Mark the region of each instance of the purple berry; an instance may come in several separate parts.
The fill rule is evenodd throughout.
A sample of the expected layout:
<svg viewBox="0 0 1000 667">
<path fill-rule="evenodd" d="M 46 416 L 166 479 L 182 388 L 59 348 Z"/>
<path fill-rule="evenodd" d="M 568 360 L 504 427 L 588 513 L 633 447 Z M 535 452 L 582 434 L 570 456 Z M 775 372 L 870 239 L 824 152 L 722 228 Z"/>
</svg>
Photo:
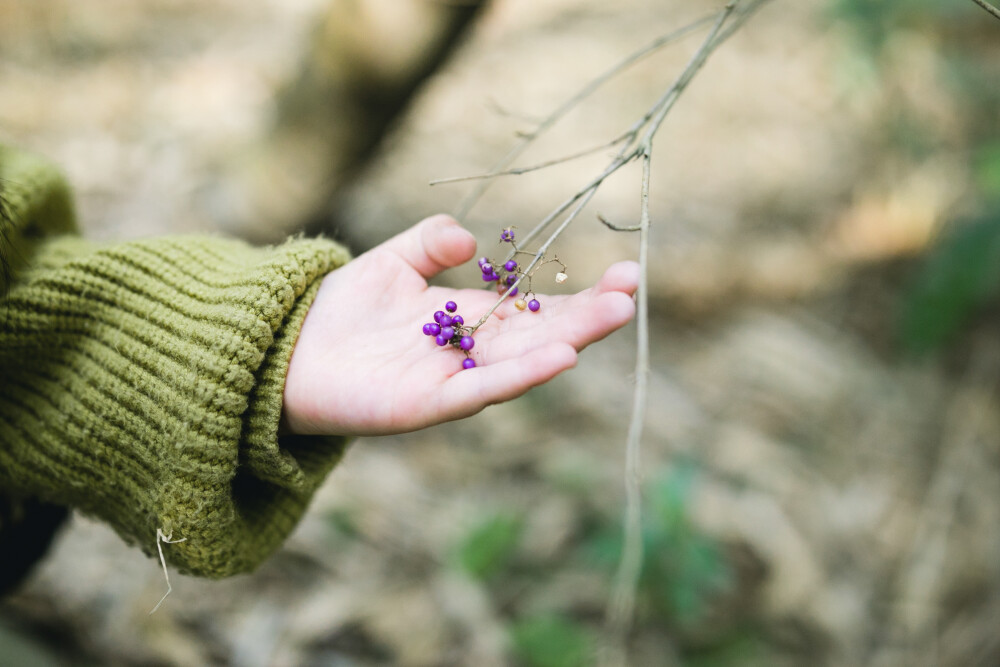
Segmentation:
<svg viewBox="0 0 1000 667">
<path fill-rule="evenodd" d="M 478 263 L 478 264 L 481 268 L 484 264 L 489 263 L 489 258 L 484 256 L 484 257 L 479 258 Z"/>
<path fill-rule="evenodd" d="M 505 282 L 508 287 L 514 284 L 517 280 L 517 276 L 512 274 L 506 277 Z"/>
<path fill-rule="evenodd" d="M 480 265 L 481 270 L 484 275 L 494 273 L 494 268 L 492 264 L 487 262 Z"/>
<path fill-rule="evenodd" d="M 441 320 L 441 318 L 445 316 L 447 314 L 443 313 L 445 312 L 440 310 L 435 312 L 433 317 L 434 321 L 440 324 Z"/>
<path fill-rule="evenodd" d="M 435 339 L 436 344 L 439 346 L 444 346 L 448 344 L 450 338 L 446 338 L 443 334 L 438 334 Z"/>
<path fill-rule="evenodd" d="M 462 337 L 460 341 L 460 345 L 461 349 L 467 351 L 471 350 L 474 346 L 475 342 L 472 336 L 467 335 Z"/>
<path fill-rule="evenodd" d="M 446 327 L 450 326 L 453 322 L 453 318 L 449 315 L 445 314 L 437 321 L 442 327 Z"/>
<path fill-rule="evenodd" d="M 511 290 L 508 296 L 515 296 L 517 295 L 519 290 L 518 288 L 515 288 Z"/>
<path fill-rule="evenodd" d="M 443 326 L 439 335 L 447 341 L 454 337 L 455 333 L 455 329 L 450 326 Z"/>
<path fill-rule="evenodd" d="M 489 282 L 499 280 L 499 276 L 494 272 L 491 272 L 487 274 L 483 274 L 482 277 L 484 281 Z"/>
<path fill-rule="evenodd" d="M 513 271 L 517 268 L 517 262 L 513 260 L 509 260 L 505 263 L 504 267 L 508 272 Z"/>
<path fill-rule="evenodd" d="M 439 334 L 441 330 L 440 325 L 436 323 L 428 323 L 423 326 L 423 334 L 430 336 L 435 336 Z"/>
<path fill-rule="evenodd" d="M 454 301 L 447 301 L 444 307 L 447 312 L 452 313 L 456 311 L 458 306 Z"/>
<path fill-rule="evenodd" d="M 452 318 L 452 325 L 464 325 L 464 318 L 460 315 L 454 315 Z"/>
<path fill-rule="evenodd" d="M 533 312 L 537 312 L 540 308 L 540 304 L 537 299 L 533 299 L 528 302 L 528 309 Z"/>
<path fill-rule="evenodd" d="M 474 360 L 470 358 L 466 358 L 462 363 L 463 369 L 470 369 L 476 367 Z"/>
<path fill-rule="evenodd" d="M 500 237 L 501 241 L 508 242 L 514 242 L 514 233 L 512 229 L 506 227 L 501 233 Z"/>
</svg>

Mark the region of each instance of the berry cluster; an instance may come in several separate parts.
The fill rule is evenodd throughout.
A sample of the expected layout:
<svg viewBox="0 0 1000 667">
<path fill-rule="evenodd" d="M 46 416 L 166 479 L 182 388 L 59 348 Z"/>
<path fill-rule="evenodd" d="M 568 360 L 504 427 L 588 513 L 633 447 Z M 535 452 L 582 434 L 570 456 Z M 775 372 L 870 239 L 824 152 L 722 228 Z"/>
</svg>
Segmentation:
<svg viewBox="0 0 1000 667">
<path fill-rule="evenodd" d="M 532 277 L 539 266 L 553 262 L 558 264 L 562 270 L 556 275 L 556 282 L 560 283 L 566 280 L 565 265 L 556 258 L 542 261 L 542 257 L 536 254 L 519 250 L 515 242 L 514 228 L 509 227 L 502 230 L 500 237 L 501 243 L 509 243 L 513 250 L 513 256 L 528 255 L 535 258 L 534 263 L 529 265 L 531 272 L 525 272 L 515 259 L 508 259 L 501 263 L 484 256 L 478 262 L 484 282 L 494 284 L 499 295 L 517 296 L 521 284 L 527 284 L 526 293 L 514 302 L 515 308 L 520 311 L 528 310 L 534 313 L 540 310 L 541 304 L 534 296 L 531 286 Z M 432 337 L 439 347 L 451 346 L 462 351 L 465 355 L 462 365 L 464 369 L 476 368 L 476 364 L 469 354 L 475 344 L 473 337 L 476 326 L 466 326 L 463 318 L 456 313 L 458 306 L 454 301 L 448 301 L 442 310 L 435 312 L 433 317 L 434 321 L 424 324 L 422 330 L 425 335 Z"/>
<path fill-rule="evenodd" d="M 510 288 L 520 279 L 524 279 L 525 275 L 520 268 L 517 261 L 510 259 L 502 264 L 484 256 L 477 261 L 482 273 L 482 281 L 489 283 L 496 283 L 497 293 L 502 295 L 510 289 L 508 296 L 512 297 L 518 295 L 519 287 Z M 529 301 L 519 297 L 515 303 L 515 307 L 522 311 L 526 308 L 536 313 L 540 307 L 539 301 L 533 298 Z M 500 235 L 500 241 L 514 245 L 515 237 L 513 228 L 505 228 Z M 530 289 L 527 294 L 531 295 Z"/>
<path fill-rule="evenodd" d="M 463 351 L 466 356 L 462 363 L 463 369 L 470 369 L 476 366 L 475 362 L 468 354 L 475 344 L 471 329 L 465 325 L 464 318 L 456 313 L 458 306 L 454 301 L 448 301 L 444 306 L 444 310 L 436 311 L 433 316 L 434 322 L 424 324 L 422 330 L 425 335 L 434 337 L 435 343 L 439 346 L 443 347 L 449 344 Z"/>
</svg>

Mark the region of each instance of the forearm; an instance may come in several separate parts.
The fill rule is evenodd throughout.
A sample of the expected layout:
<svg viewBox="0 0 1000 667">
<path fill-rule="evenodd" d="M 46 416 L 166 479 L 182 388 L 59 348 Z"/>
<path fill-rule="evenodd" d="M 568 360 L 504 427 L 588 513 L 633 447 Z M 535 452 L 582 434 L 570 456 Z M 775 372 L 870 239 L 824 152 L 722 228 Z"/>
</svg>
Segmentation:
<svg viewBox="0 0 1000 667">
<path fill-rule="evenodd" d="M 343 446 L 342 439 L 278 437 L 285 373 L 295 340 L 322 276 L 348 260 L 342 247 L 324 240 L 293 240 L 275 248 L 257 249 L 237 241 L 200 237 L 169 238 L 99 247 L 69 234 L 20 246 L 25 260 L 8 286 L 0 317 L 0 486 L 5 492 L 75 506 L 108 522 L 127 540 L 155 552 L 157 530 L 186 540 L 169 548 L 168 559 L 185 571 L 207 576 L 222 576 L 251 569 L 276 548 L 296 523 L 312 493 L 338 459 Z M 33 223 L 22 215 L 16 219 L 27 230 Z"/>
</svg>

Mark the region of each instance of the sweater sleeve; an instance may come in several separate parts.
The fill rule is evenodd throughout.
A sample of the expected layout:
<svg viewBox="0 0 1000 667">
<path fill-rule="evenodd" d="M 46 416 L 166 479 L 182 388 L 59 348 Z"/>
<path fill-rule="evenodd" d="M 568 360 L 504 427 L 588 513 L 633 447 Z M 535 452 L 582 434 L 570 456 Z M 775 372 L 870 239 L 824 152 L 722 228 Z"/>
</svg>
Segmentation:
<svg viewBox="0 0 1000 667">
<path fill-rule="evenodd" d="M 0 490 L 75 507 L 108 523 L 125 539 L 153 555 L 158 532 L 182 540 L 163 550 L 168 560 L 184 572 L 217 578 L 253 569 L 277 548 L 299 520 L 311 496 L 343 452 L 343 438 L 278 436 L 284 379 L 294 343 L 323 276 L 349 259 L 344 248 L 323 239 L 292 239 L 277 247 L 255 248 L 239 241 L 208 237 L 178 237 L 105 245 L 88 242 L 70 233 L 48 235 L 31 231 L 33 227 L 66 230 L 67 223 L 44 220 L 68 212 L 62 179 L 38 176 L 8 180 L 8 217 L 16 223 L 6 234 L 23 238 L 0 312 Z"/>
</svg>

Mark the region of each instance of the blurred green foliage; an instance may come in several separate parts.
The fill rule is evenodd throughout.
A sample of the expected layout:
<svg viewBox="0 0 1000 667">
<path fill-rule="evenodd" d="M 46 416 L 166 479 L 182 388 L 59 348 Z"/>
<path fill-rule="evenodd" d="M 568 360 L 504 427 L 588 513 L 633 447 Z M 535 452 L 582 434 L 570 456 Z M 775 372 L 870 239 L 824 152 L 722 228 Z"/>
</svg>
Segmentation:
<svg viewBox="0 0 1000 667">
<path fill-rule="evenodd" d="M 974 161 L 974 171 L 976 179 L 976 184 L 986 198 L 992 201 L 1000 201 L 1000 138 L 986 143 L 977 149 Z"/>
<path fill-rule="evenodd" d="M 510 590 L 536 590 L 536 584 L 550 579 L 555 571 L 570 569 L 597 574 L 611 584 L 622 552 L 623 538 L 621 519 L 595 514 L 584 520 L 582 530 L 558 552 L 545 557 L 532 557 L 518 553 L 524 538 L 526 517 L 509 511 L 495 512 L 471 527 L 456 544 L 452 564 L 484 583 L 509 622 L 508 629 L 516 662 L 531 667 L 572 667 L 592 664 L 602 623 L 591 610 L 548 607 L 533 596 L 509 595 Z M 708 613 L 715 598 L 733 586 L 734 575 L 723 546 L 702 532 L 691 520 L 690 511 L 701 470 L 695 462 L 681 462 L 668 472 L 647 482 L 645 489 L 642 534 L 645 557 L 639 586 L 640 622 L 662 629 L 674 638 L 693 630 L 699 637 L 695 644 L 680 647 L 684 664 L 712 666 L 740 665 L 757 653 L 764 640 L 746 628 L 713 626 Z M 588 491 L 581 488 L 566 492 L 582 496 Z"/>
<path fill-rule="evenodd" d="M 592 664 L 595 650 L 595 641 L 590 631 L 584 626 L 564 616 L 548 614 L 521 618 L 515 621 L 510 630 L 515 654 L 521 663 L 529 667 L 581 667 Z"/>
<path fill-rule="evenodd" d="M 509 563 L 517 550 L 523 531 L 524 524 L 521 518 L 511 514 L 496 514 L 474 527 L 459 545 L 457 556 L 462 569 L 479 580 L 490 580 L 500 573 Z"/>
<path fill-rule="evenodd" d="M 942 156 L 967 162 L 970 180 L 963 195 L 962 210 L 979 212 L 947 221 L 946 230 L 918 263 L 915 280 L 900 294 L 899 344 L 905 352 L 921 356 L 946 346 L 985 308 L 1000 297 L 1000 138 L 1000 118 L 996 111 L 1000 98 L 996 21 L 971 1 L 943 2 L 937 0 L 831 0 L 829 15 L 846 28 L 855 51 L 846 57 L 864 59 L 865 66 L 854 70 L 869 72 L 875 85 L 885 91 L 884 145 L 879 148 L 887 164 L 898 158 L 917 163 Z M 921 35 L 934 46 L 939 82 L 936 94 L 949 97 L 951 105 L 960 111 L 950 124 L 936 126 L 911 106 L 905 95 L 894 95 L 907 71 L 887 53 L 896 37 L 904 33 Z"/>
<path fill-rule="evenodd" d="M 923 265 L 917 279 L 904 300 L 900 329 L 901 342 L 906 351 L 916 354 L 925 354 L 939 348 L 948 342 L 969 322 L 976 312 L 1000 296 L 1000 209 L 993 214 L 964 224 L 957 225 L 933 248 Z"/>
<path fill-rule="evenodd" d="M 713 596 L 729 587 L 732 581 L 732 573 L 722 548 L 716 541 L 701 533 L 691 522 L 689 512 L 693 492 L 699 471 L 695 463 L 684 462 L 662 478 L 647 485 L 642 528 L 644 559 L 639 591 L 644 602 L 659 620 L 685 625 L 694 624 L 701 620 Z M 623 535 L 619 525 L 606 527 L 583 545 L 584 549 L 594 561 L 610 569 L 617 566 L 623 546 Z"/>
<path fill-rule="evenodd" d="M 849 25 L 857 40 L 857 46 L 871 54 L 879 53 L 894 30 L 902 28 L 925 29 L 928 24 L 940 24 L 956 20 L 966 20 L 981 10 L 968 0 L 959 0 L 955 2 L 943 2 L 939 0 L 832 0 L 829 4 L 829 11 L 832 18 L 842 21 Z"/>
<path fill-rule="evenodd" d="M 325 517 L 326 521 L 334 536 L 345 538 L 349 540 L 358 538 L 361 534 L 354 512 L 346 508 L 339 508 L 326 512 Z"/>
</svg>

